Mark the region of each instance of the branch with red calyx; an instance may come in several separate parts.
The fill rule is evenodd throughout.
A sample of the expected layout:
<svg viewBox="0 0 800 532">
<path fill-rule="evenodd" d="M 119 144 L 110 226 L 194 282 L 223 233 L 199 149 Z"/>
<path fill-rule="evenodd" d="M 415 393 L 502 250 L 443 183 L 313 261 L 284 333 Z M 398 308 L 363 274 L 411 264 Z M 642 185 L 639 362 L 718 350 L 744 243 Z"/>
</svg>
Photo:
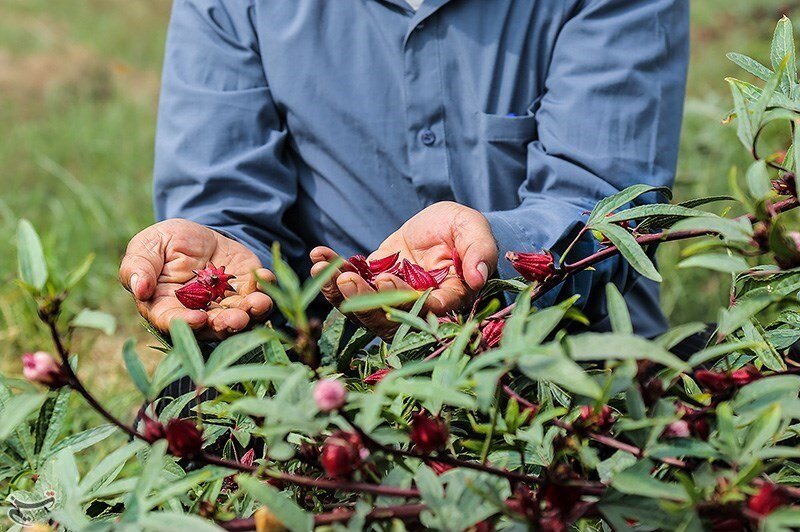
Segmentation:
<svg viewBox="0 0 800 532">
<path fill-rule="evenodd" d="M 552 272 L 546 271 L 546 276 L 540 279 L 533 279 L 537 284 L 531 294 L 531 302 L 536 301 L 546 293 L 570 277 L 587 269 L 603 261 L 619 255 L 619 250 L 615 245 L 611 245 L 573 263 L 566 264 Z M 657 245 L 666 242 L 685 240 L 707 236 L 718 236 L 718 231 L 697 229 L 693 230 L 678 231 L 669 233 L 665 231 L 637 236 L 635 239 L 640 246 Z M 797 198 L 788 198 L 772 205 L 773 212 L 777 214 L 797 208 L 800 204 Z M 515 307 L 513 303 L 487 318 L 488 320 L 509 316 Z M 734 220 L 747 219 L 753 223 L 757 221 L 753 215 L 745 215 Z"/>
</svg>

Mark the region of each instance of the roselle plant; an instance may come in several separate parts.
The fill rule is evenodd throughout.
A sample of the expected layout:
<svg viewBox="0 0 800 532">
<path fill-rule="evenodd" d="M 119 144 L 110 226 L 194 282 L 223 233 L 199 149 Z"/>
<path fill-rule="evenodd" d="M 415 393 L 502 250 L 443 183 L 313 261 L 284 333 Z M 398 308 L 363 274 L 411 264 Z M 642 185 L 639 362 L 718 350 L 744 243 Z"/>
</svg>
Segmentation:
<svg viewBox="0 0 800 532">
<path fill-rule="evenodd" d="M 731 174 L 732 197 L 700 198 L 677 204 L 640 204 L 642 194 L 670 191 L 635 185 L 597 203 L 577 238 L 596 238 L 599 248 L 593 255 L 576 257 L 571 250 L 506 250 L 522 278 L 490 281 L 464 313 L 440 317 L 420 315 L 439 275 L 461 275 L 458 255 L 445 273 L 408 270 L 426 291 L 376 293 L 346 302 L 341 312 L 381 308 L 400 326 L 390 344 L 361 329 L 349 335 L 345 315 L 333 310 L 320 329 L 305 313 L 327 277 L 323 274 L 303 284 L 273 248 L 276 283 L 264 285 L 289 327 L 258 326 L 207 350 L 184 322 L 174 321 L 167 337 L 154 332 L 165 354 L 155 371 L 146 372 L 131 341 L 123 347 L 123 361 L 143 400 L 138 420 L 117 418 L 82 384 L 77 354 L 70 349 L 70 332 L 77 327 L 108 328 L 109 318 L 94 311 L 70 312 L 63 303 L 90 267 L 86 262 L 66 277 L 49 268 L 36 232 L 23 220 L 18 231 L 20 277 L 53 341 L 52 353 L 25 354 L 19 361 L 27 380 L 4 378 L 0 393 L 0 478 L 8 506 L 9 525 L 69 530 L 293 530 L 328 529 L 549 530 L 787 530 L 800 528 L 800 430 L 800 358 L 794 346 L 800 339 L 800 244 L 794 218 L 798 202 L 795 176 L 800 158 L 800 91 L 791 22 L 784 17 L 777 26 L 769 66 L 735 53 L 729 58 L 764 83 L 757 85 L 730 78 L 735 107 L 728 119 L 755 160 L 741 181 Z M 708 343 L 684 361 L 670 351 L 684 339 L 707 328 L 702 322 L 679 325 L 653 340 L 635 336 L 624 298 L 613 284 L 605 289 L 612 332 L 579 332 L 586 321 L 574 296 L 546 308 L 540 298 L 570 277 L 603 261 L 620 256 L 645 277 L 662 280 L 650 256 L 657 243 L 692 239 L 681 267 L 702 267 L 731 274 L 730 305 L 720 310 Z M 65 427 L 72 393 L 105 418 L 107 424 L 69 435 Z M 357 256 L 347 262 L 367 280 L 383 271 L 410 269 L 397 255 L 371 262 Z M 772 123 L 787 125 L 791 146 L 768 156 L 758 141 L 763 128 Z M 213 281 L 200 272 L 192 290 L 220 299 L 226 290 L 223 270 Z M 158 397 L 165 385 L 187 375 L 197 388 L 177 398 Z M 104 455 L 96 445 L 118 431 L 129 441 Z M 700 208 L 713 203 L 727 205 L 724 217 Z M 744 216 L 728 216 L 727 208 L 743 209 Z"/>
</svg>

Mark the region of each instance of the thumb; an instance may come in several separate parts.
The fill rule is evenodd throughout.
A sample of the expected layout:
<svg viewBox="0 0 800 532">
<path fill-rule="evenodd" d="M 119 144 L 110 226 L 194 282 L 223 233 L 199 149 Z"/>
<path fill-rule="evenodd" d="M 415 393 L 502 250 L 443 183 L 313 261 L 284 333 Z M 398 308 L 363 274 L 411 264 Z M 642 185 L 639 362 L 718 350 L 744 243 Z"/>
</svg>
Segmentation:
<svg viewBox="0 0 800 532">
<path fill-rule="evenodd" d="M 151 227 L 134 236 L 129 244 L 121 263 L 119 275 L 121 284 L 132 293 L 138 301 L 148 301 L 154 294 L 158 278 L 164 266 L 164 257 L 163 242 L 158 234 L 151 234 Z"/>
<path fill-rule="evenodd" d="M 462 225 L 455 238 L 455 248 L 461 258 L 464 279 L 471 288 L 476 291 L 482 288 L 497 268 L 498 250 L 496 242 L 487 220 L 480 213 L 475 212 L 478 218 L 472 220 L 467 224 Z"/>
</svg>

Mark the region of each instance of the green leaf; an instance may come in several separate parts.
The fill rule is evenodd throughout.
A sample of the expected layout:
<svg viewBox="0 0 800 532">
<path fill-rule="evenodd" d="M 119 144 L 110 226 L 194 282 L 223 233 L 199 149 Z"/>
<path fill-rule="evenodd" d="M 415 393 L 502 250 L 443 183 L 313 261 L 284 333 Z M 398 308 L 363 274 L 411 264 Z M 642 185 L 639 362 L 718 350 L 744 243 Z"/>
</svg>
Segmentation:
<svg viewBox="0 0 800 532">
<path fill-rule="evenodd" d="M 340 307 L 340 311 L 344 313 L 358 312 L 375 309 L 383 307 L 392 307 L 405 304 L 417 300 L 420 296 L 419 292 L 408 290 L 377 292 L 358 296 L 344 301 Z"/>
<path fill-rule="evenodd" d="M 149 512 L 142 516 L 138 521 L 146 530 L 190 530 L 193 532 L 224 532 L 224 529 L 212 522 L 197 515 L 181 513 L 173 511 L 159 511 L 157 512 Z"/>
<path fill-rule="evenodd" d="M 657 282 L 661 282 L 662 278 L 651 260 L 633 236 L 625 229 L 619 226 L 612 224 L 600 224 L 595 227 L 612 242 L 618 249 L 622 255 L 630 264 L 633 268 L 645 277 Z"/>
<path fill-rule="evenodd" d="M 149 378 L 135 350 L 136 341 L 132 339 L 128 339 L 124 345 L 122 354 L 125 365 L 136 387 L 144 396 L 149 398 L 148 395 L 151 386 Z"/>
<path fill-rule="evenodd" d="M 71 390 L 65 387 L 59 390 L 55 398 L 54 405 L 48 421 L 47 428 L 43 438 L 39 453 L 40 461 L 43 456 L 48 455 L 60 434 L 63 428 L 67 418 L 70 394 Z"/>
<path fill-rule="evenodd" d="M 227 367 L 236 362 L 249 353 L 255 350 L 267 342 L 269 338 L 278 336 L 274 330 L 262 327 L 245 333 L 240 333 L 225 340 L 216 347 L 209 356 L 205 366 L 205 371 L 206 375 L 210 375 Z"/>
<path fill-rule="evenodd" d="M 689 371 L 689 367 L 685 362 L 655 343 L 634 335 L 610 333 L 584 333 L 566 338 L 570 356 L 576 361 L 646 359 L 680 371 Z"/>
<path fill-rule="evenodd" d="M 719 234 L 726 240 L 735 243 L 749 243 L 753 235 L 752 225 L 750 221 L 744 218 L 734 220 L 712 215 L 705 217 L 688 218 L 679 222 L 667 231 L 668 235 L 680 232 L 698 230 L 713 232 Z"/>
<path fill-rule="evenodd" d="M 69 290 L 76 286 L 88 273 L 95 259 L 95 254 L 90 254 L 85 258 L 83 262 L 76 267 L 68 276 L 65 282 L 65 288 Z"/>
<path fill-rule="evenodd" d="M 678 265 L 679 268 L 690 268 L 697 267 L 725 273 L 738 273 L 750 269 L 747 261 L 741 256 L 724 253 L 708 253 L 701 255 L 697 255 L 681 261 Z"/>
<path fill-rule="evenodd" d="M 260 503 L 267 507 L 284 526 L 293 532 L 306 532 L 314 528 L 313 516 L 301 508 L 287 496 L 265 482 L 252 477 L 241 474 L 237 476 L 237 483 L 249 494 Z"/>
<path fill-rule="evenodd" d="M 700 210 L 689 208 L 680 205 L 668 204 L 650 204 L 648 205 L 642 205 L 618 212 L 600 221 L 601 222 L 611 223 L 649 218 L 655 216 L 666 216 L 684 218 L 684 217 L 707 216 L 708 212 Z"/>
<path fill-rule="evenodd" d="M 87 309 L 83 309 L 74 317 L 70 323 L 70 327 L 76 327 L 89 328 L 99 330 L 109 336 L 113 335 L 116 330 L 116 319 L 111 315 L 105 312 Z"/>
<path fill-rule="evenodd" d="M 223 369 L 207 376 L 204 381 L 205 386 L 218 386 L 229 385 L 233 383 L 245 382 L 262 380 L 277 381 L 287 378 L 294 370 L 289 366 L 269 366 L 261 364 L 244 364 Z"/>
<path fill-rule="evenodd" d="M 204 370 L 204 363 L 202 354 L 192 331 L 188 324 L 182 320 L 176 319 L 170 323 L 170 333 L 173 343 L 173 348 L 170 352 L 172 356 L 178 357 L 182 366 L 193 381 L 198 385 L 203 384 Z"/>
<path fill-rule="evenodd" d="M 743 83 L 733 78 L 725 78 L 729 84 L 734 100 L 734 106 L 737 117 L 737 134 L 741 142 L 748 150 L 752 150 L 755 137 L 755 127 L 752 122 L 752 118 L 749 110 L 747 106 L 747 99 L 744 94 L 742 85 Z"/>
<path fill-rule="evenodd" d="M 396 332 L 392 342 L 392 347 L 401 343 L 406 335 L 410 332 L 413 322 L 403 322 Z M 421 295 L 414 304 L 408 314 L 413 317 L 418 317 L 426 301 L 432 290 L 431 288 Z M 419 320 L 423 323 L 416 322 L 418 330 L 426 330 L 427 328 L 424 320 Z"/>
<path fill-rule="evenodd" d="M 72 435 L 58 442 L 53 448 L 49 455 L 53 455 L 65 449 L 69 449 L 71 452 L 76 453 L 104 440 L 119 429 L 113 424 L 104 424 Z"/>
<path fill-rule="evenodd" d="M 28 220 L 23 219 L 18 223 L 17 234 L 18 268 L 20 277 L 24 283 L 37 291 L 42 291 L 48 281 L 48 273 L 47 266 L 41 241 L 33 226 Z"/>
<path fill-rule="evenodd" d="M 742 456 L 747 456 L 763 448 L 777 436 L 781 421 L 781 409 L 779 404 L 775 404 L 765 410 L 748 428 L 741 453 Z"/>
<path fill-rule="evenodd" d="M 766 161 L 762 159 L 754 163 L 749 167 L 745 177 L 751 197 L 755 200 L 760 202 L 772 195 L 773 191 L 767 167 Z"/>
<path fill-rule="evenodd" d="M 680 484 L 663 482 L 652 477 L 651 472 L 655 465 L 651 460 L 641 460 L 632 466 L 615 475 L 611 482 L 611 486 L 623 493 L 639 496 L 683 502 L 688 500 L 688 496 Z"/>
<path fill-rule="evenodd" d="M 695 367 L 706 363 L 710 361 L 730 354 L 731 353 L 743 351 L 763 346 L 763 342 L 744 341 L 746 342 L 729 342 L 713 345 L 695 353 L 689 358 L 687 362 L 690 366 Z"/>
<path fill-rule="evenodd" d="M 745 55 L 737 53 L 728 53 L 727 55 L 728 59 L 748 72 L 753 75 L 764 81 L 768 81 L 774 72 L 759 62 Z"/>
<path fill-rule="evenodd" d="M 784 15 L 778 23 L 775 30 L 771 47 L 770 56 L 773 67 L 776 72 L 785 64 L 785 72 L 781 79 L 781 89 L 784 94 L 788 96 L 791 94 L 797 79 L 797 72 L 795 50 L 795 46 L 792 23 L 790 19 Z"/>
<path fill-rule="evenodd" d="M 648 185 L 638 184 L 627 188 L 614 195 L 605 198 L 598 202 L 588 219 L 586 223 L 587 226 L 593 226 L 598 222 L 617 209 L 631 202 L 635 199 L 644 194 L 652 192 L 659 192 L 671 199 L 671 190 L 666 187 L 655 187 Z"/>
<path fill-rule="evenodd" d="M 551 382 L 573 393 L 597 400 L 602 398 L 603 392 L 599 385 L 577 364 L 562 353 L 556 348 L 549 348 L 539 352 L 533 352 L 525 354 L 518 359 L 518 369 L 529 378 L 534 380 Z"/>
<path fill-rule="evenodd" d="M 314 277 L 308 280 L 303 287 L 300 297 L 301 301 L 301 307 L 305 309 L 314 301 L 324 285 L 331 279 L 333 275 L 345 261 L 340 257 L 336 257 L 330 261 L 328 265 L 318 274 Z"/>
<path fill-rule="evenodd" d="M 141 440 L 136 439 L 107 455 L 82 478 L 79 487 L 80 493 L 89 494 L 93 490 L 111 480 L 118 474 L 125 462 L 142 449 L 146 447 L 147 444 Z"/>
<path fill-rule="evenodd" d="M 13 396 L 5 402 L 3 410 L 0 413 L 0 441 L 6 440 L 14 432 L 18 425 L 24 422 L 30 415 L 39 410 L 47 397 L 45 393 L 25 393 Z"/>
<path fill-rule="evenodd" d="M 751 290 L 739 299 L 731 309 L 721 309 L 718 321 L 719 334 L 725 336 L 731 334 L 756 315 L 773 303 L 781 300 L 800 291 L 800 276 L 792 275 L 775 281 L 771 281 L 758 288 Z"/>
<path fill-rule="evenodd" d="M 626 303 L 622 295 L 616 286 L 612 283 L 606 284 L 606 294 L 609 318 L 613 332 L 623 334 L 633 334 L 633 329 L 628 308 Z"/>
</svg>

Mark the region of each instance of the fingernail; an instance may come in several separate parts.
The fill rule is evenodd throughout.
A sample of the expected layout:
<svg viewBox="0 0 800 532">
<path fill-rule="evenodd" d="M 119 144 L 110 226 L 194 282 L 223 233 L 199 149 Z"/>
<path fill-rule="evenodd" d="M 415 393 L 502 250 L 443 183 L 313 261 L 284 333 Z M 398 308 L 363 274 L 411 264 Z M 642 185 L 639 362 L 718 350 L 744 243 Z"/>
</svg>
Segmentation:
<svg viewBox="0 0 800 532">
<path fill-rule="evenodd" d="M 489 270 L 488 265 L 484 262 L 480 262 L 477 267 L 477 269 L 483 279 L 484 284 L 488 279 Z"/>
<path fill-rule="evenodd" d="M 139 278 L 139 275 L 135 273 L 130 278 L 129 284 L 130 284 L 131 291 L 135 296 L 137 292 L 137 286 Z"/>
</svg>

